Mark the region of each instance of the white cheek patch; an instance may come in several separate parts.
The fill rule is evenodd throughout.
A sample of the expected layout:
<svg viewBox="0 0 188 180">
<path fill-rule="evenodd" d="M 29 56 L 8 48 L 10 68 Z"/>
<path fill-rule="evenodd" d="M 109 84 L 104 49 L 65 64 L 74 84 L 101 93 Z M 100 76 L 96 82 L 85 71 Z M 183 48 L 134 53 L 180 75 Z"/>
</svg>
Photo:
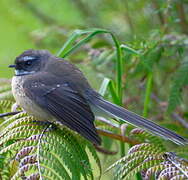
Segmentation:
<svg viewBox="0 0 188 180">
<path fill-rule="evenodd" d="M 19 70 L 15 70 L 15 75 L 18 76 L 27 75 L 35 73 L 35 71 L 29 71 Z"/>
</svg>

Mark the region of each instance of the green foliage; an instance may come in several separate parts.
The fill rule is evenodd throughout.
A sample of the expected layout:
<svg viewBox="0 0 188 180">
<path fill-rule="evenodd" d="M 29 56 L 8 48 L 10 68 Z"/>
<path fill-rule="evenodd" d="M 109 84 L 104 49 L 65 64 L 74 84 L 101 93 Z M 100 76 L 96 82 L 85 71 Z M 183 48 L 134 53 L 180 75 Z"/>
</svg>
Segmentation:
<svg viewBox="0 0 188 180">
<path fill-rule="evenodd" d="M 177 106 L 178 105 L 181 103 L 182 99 L 182 91 L 185 86 L 188 85 L 188 59 L 185 59 L 181 64 L 179 68 L 174 76 L 174 78 L 172 86 L 170 93 L 169 99 L 168 112 L 170 112 L 174 111 L 174 110 Z"/>
</svg>

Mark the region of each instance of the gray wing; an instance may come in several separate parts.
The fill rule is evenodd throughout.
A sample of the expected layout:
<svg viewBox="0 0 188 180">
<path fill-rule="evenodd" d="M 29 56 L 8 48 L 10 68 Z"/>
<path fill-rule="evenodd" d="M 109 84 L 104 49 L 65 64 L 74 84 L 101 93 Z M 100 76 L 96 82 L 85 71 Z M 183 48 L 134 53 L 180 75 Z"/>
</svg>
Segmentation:
<svg viewBox="0 0 188 180">
<path fill-rule="evenodd" d="M 33 99 L 36 104 L 46 111 L 51 114 L 60 122 L 64 125 L 73 130 L 77 132 L 92 142 L 96 144 L 100 144 L 101 140 L 96 131 L 96 129 L 93 123 L 94 119 L 94 116 L 87 102 L 83 96 L 77 91 L 72 89 L 68 82 L 57 83 L 53 77 L 43 76 L 45 77 L 39 79 L 35 78 L 29 79 L 24 84 L 24 90 L 26 94 L 29 98 Z"/>
</svg>

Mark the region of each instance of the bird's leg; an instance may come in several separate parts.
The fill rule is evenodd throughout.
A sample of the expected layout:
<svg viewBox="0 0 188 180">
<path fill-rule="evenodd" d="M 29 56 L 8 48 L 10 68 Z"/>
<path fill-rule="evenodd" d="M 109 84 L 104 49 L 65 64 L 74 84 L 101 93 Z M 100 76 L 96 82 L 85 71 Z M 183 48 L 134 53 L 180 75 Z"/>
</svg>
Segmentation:
<svg viewBox="0 0 188 180">
<path fill-rule="evenodd" d="M 40 126 L 44 126 L 49 127 L 50 130 L 53 130 L 57 128 L 57 127 L 54 123 L 47 121 L 33 120 L 34 123 Z"/>
<path fill-rule="evenodd" d="M 11 108 L 11 112 L 16 112 L 20 106 L 16 103 L 14 103 Z"/>
</svg>

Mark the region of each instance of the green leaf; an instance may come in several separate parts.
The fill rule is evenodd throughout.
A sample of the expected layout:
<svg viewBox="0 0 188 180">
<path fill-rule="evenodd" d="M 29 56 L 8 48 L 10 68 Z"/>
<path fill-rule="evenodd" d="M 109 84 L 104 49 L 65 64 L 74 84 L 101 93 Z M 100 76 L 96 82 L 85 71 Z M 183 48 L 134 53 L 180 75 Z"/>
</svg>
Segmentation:
<svg viewBox="0 0 188 180">
<path fill-rule="evenodd" d="M 104 78 L 103 82 L 102 83 L 98 92 L 100 93 L 98 94 L 102 94 L 100 95 L 104 96 L 108 86 L 110 82 L 110 79 L 108 78 Z"/>
<path fill-rule="evenodd" d="M 121 44 L 120 46 L 122 50 L 124 50 L 126 52 L 130 53 L 134 55 L 140 55 L 140 53 L 132 48 L 124 44 Z"/>
</svg>

